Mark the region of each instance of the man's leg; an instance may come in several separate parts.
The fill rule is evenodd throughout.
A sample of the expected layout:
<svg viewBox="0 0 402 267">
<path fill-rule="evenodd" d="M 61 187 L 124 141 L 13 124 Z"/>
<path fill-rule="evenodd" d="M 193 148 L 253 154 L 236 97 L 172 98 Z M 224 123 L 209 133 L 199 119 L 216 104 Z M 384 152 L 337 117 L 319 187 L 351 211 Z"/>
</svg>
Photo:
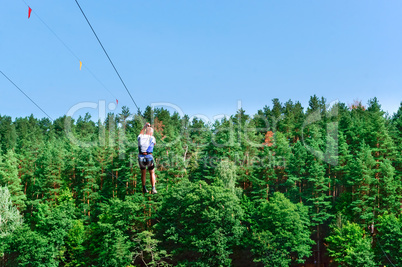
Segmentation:
<svg viewBox="0 0 402 267">
<path fill-rule="evenodd" d="M 151 183 L 152 187 L 151 193 L 154 194 L 158 193 L 157 192 L 155 187 L 156 179 L 155 173 L 155 169 L 154 168 L 150 170 L 149 169 Z"/>
<path fill-rule="evenodd" d="M 155 188 L 156 177 L 155 176 L 155 169 L 151 169 L 153 170 L 149 170 L 151 184 L 153 189 L 154 188 Z"/>
<path fill-rule="evenodd" d="M 146 169 L 141 169 L 141 173 L 142 185 L 145 186 L 146 184 Z"/>
<path fill-rule="evenodd" d="M 148 190 L 146 188 L 146 169 L 141 169 L 141 173 L 142 185 L 142 189 L 143 193 L 148 193 Z"/>
<path fill-rule="evenodd" d="M 144 165 L 144 158 L 139 156 L 138 160 L 139 166 L 141 170 L 142 189 L 143 194 L 144 193 L 148 193 L 148 191 L 146 187 L 146 165 Z"/>
</svg>

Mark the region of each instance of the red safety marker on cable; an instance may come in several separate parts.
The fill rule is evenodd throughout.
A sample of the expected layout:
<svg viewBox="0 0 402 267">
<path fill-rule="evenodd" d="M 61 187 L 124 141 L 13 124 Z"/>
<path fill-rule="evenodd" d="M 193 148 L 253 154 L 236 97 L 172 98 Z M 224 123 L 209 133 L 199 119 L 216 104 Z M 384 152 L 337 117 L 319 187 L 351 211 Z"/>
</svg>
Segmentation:
<svg viewBox="0 0 402 267">
<path fill-rule="evenodd" d="M 28 11 L 28 20 L 30 18 L 32 9 L 28 6 L 29 10 Z"/>
<path fill-rule="evenodd" d="M 116 103 L 118 106 L 118 99 L 116 99 Z"/>
</svg>

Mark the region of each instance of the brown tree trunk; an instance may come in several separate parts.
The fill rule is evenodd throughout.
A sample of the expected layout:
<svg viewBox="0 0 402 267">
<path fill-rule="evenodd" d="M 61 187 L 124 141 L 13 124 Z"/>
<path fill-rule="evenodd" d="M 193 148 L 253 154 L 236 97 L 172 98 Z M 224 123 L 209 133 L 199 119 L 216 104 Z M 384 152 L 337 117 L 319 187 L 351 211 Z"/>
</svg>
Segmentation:
<svg viewBox="0 0 402 267">
<path fill-rule="evenodd" d="M 320 263 L 321 265 L 320 260 L 320 236 L 319 225 L 317 225 L 317 262 L 316 260 L 317 264 L 316 266 L 320 267 Z"/>
</svg>

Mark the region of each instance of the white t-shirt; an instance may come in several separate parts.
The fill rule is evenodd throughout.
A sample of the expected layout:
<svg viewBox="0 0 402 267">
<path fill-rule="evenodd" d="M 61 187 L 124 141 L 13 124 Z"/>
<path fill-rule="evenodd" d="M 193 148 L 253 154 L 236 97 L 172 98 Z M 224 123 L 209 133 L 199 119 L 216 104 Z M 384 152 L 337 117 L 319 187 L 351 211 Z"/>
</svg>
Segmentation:
<svg viewBox="0 0 402 267">
<path fill-rule="evenodd" d="M 152 136 L 144 134 L 140 134 L 137 139 L 138 141 L 139 153 L 145 153 L 143 152 L 151 153 L 153 152 L 153 148 L 156 143 L 156 140 L 154 136 Z"/>
</svg>

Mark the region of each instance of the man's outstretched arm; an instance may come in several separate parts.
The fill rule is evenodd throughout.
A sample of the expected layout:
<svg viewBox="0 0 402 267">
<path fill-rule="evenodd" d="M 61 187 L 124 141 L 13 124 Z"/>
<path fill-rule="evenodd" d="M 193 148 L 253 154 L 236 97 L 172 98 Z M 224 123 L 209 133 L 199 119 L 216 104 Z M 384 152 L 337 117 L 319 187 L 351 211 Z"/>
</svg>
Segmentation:
<svg viewBox="0 0 402 267">
<path fill-rule="evenodd" d="M 150 123 L 147 122 L 144 126 L 140 132 L 140 134 L 144 134 L 147 127 L 150 126 Z"/>
</svg>

